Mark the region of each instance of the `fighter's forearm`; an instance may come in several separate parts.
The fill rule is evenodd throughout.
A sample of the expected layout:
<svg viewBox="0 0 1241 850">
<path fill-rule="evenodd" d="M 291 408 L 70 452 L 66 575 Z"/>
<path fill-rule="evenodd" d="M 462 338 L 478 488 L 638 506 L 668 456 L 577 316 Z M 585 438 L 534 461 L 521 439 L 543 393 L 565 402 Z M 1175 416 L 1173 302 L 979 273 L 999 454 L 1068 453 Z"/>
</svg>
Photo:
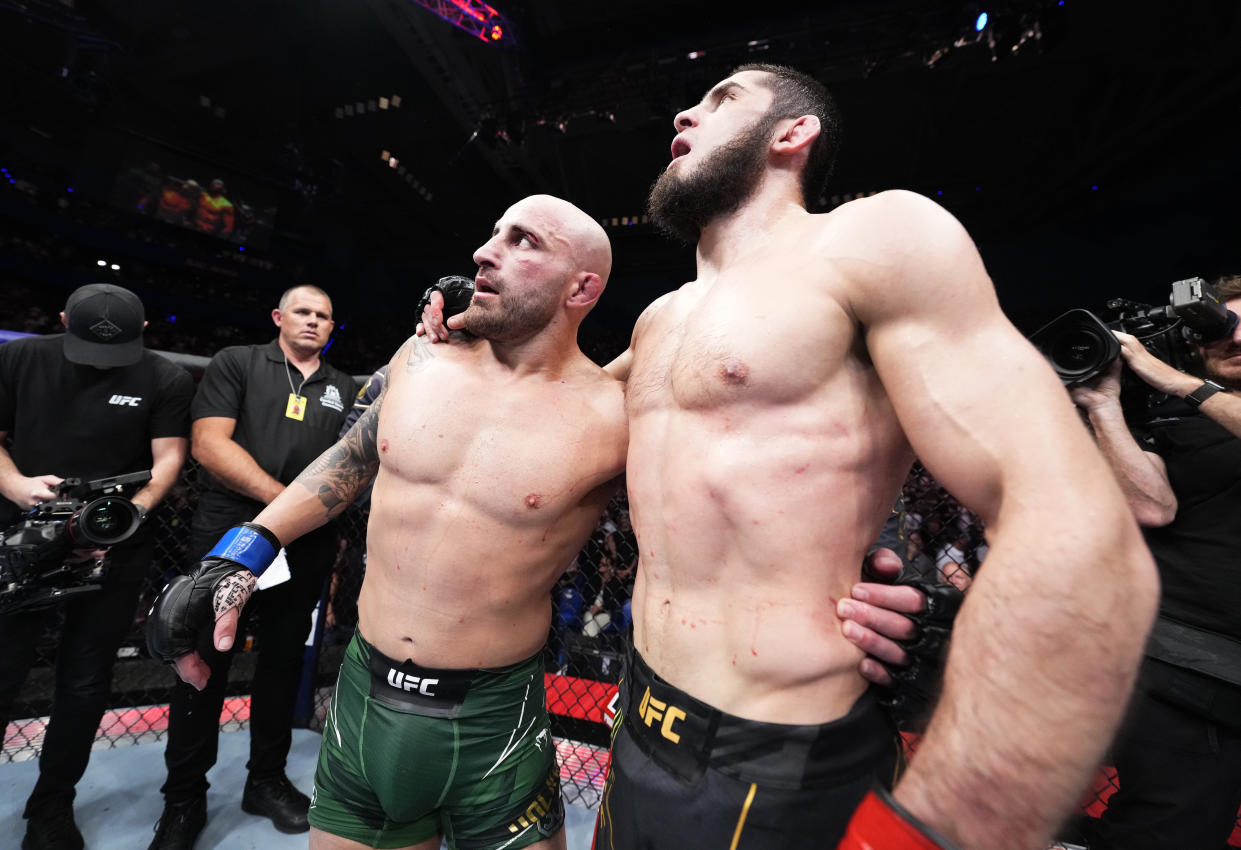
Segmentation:
<svg viewBox="0 0 1241 850">
<path fill-rule="evenodd" d="M 342 438 L 306 468 L 294 481 L 294 488 L 312 494 L 317 502 L 324 521 L 342 512 L 364 489 L 373 480 L 379 465 L 377 438 L 378 419 L 383 399 L 382 394 Z"/>
<path fill-rule="evenodd" d="M 910 769 L 896 790 L 897 797 L 913 812 L 969 850 L 1000 847 L 1022 850 L 1041 848 L 1076 803 L 1097 768 L 1123 714 L 1157 604 L 1158 584 L 1152 561 L 1132 523 L 1109 520 L 1107 512 L 1072 499 L 1078 524 L 1038 522 L 1013 535 L 999 523 L 991 550 L 957 620 L 941 700 Z"/>
</svg>

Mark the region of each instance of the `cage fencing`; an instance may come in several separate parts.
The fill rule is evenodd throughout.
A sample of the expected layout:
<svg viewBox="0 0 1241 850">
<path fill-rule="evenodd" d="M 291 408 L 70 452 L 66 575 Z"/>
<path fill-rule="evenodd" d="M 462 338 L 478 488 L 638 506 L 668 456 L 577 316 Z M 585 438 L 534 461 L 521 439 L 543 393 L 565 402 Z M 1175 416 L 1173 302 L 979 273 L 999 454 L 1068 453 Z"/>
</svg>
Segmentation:
<svg viewBox="0 0 1241 850">
<path fill-rule="evenodd" d="M 630 602 L 639 554 L 623 490 L 610 502 L 585 547 L 558 581 L 551 593 L 552 620 L 544 656 L 548 703 L 566 803 L 597 808 L 608 766 L 609 727 L 631 615 Z M 148 656 L 143 635 L 145 616 L 158 591 L 170 577 L 191 567 L 185 544 L 199 489 L 198 465 L 191 460 L 165 500 L 147 520 L 156 526 L 156 546 L 131 629 L 118 652 L 108 711 L 97 733 L 96 750 L 164 739 L 167 721 L 167 702 L 174 675 L 170 668 Z M 317 614 L 296 714 L 298 726 L 321 731 L 341 658 L 357 624 L 357 600 L 365 570 L 367 509 L 352 507 L 335 520 L 338 553 Z M 966 592 L 985 559 L 987 546 L 981 522 L 940 487 L 920 465 L 915 465 L 903 487 L 906 511 L 901 527 L 906 567 L 926 580 L 950 583 Z M 59 617 L 52 611 L 40 640 L 32 669 L 15 702 L 0 754 L 0 763 L 37 758 L 53 696 Z M 221 717 L 222 729 L 233 730 L 247 727 L 250 689 L 257 651 L 256 620 L 251 618 L 230 671 L 228 694 Z M 1070 828 L 1074 838 L 1100 813 L 1120 784 L 1114 769 L 1103 767 Z M 917 738 L 905 734 L 908 750 L 916 751 Z M 1231 844 L 1241 848 L 1241 826 Z"/>
</svg>

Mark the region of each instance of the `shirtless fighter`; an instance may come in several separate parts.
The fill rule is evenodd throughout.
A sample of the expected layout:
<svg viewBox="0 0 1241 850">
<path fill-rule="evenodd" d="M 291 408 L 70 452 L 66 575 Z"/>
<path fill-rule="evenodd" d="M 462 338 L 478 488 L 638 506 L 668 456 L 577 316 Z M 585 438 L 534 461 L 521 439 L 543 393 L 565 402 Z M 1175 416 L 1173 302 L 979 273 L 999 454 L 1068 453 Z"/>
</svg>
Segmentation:
<svg viewBox="0 0 1241 850">
<path fill-rule="evenodd" d="M 596 837 L 597 850 L 706 847 L 739 848 L 1041 848 L 1083 788 L 1112 736 L 1131 688 L 1159 593 L 1153 565 L 1116 484 L 1049 367 L 1003 316 L 978 253 L 960 224 L 936 204 L 910 192 L 890 191 L 815 216 L 805 209 L 831 168 L 837 128 L 835 108 L 818 82 L 777 66 L 743 66 L 676 117 L 671 163 L 652 189 L 650 212 L 665 229 L 697 245 L 698 278 L 653 303 L 638 320 L 629 351 L 608 369 L 628 381 L 629 449 L 627 475 L 632 519 L 641 549 L 634 599 L 634 651 Z M 914 761 L 891 795 L 866 791 L 892 765 L 894 742 L 857 671 L 860 650 L 845 638 L 837 615 L 914 452 L 937 479 L 985 520 L 991 552 L 958 617 L 940 701 Z M 435 316 L 423 314 L 432 337 L 447 336 Z"/>
<path fill-rule="evenodd" d="M 345 655 L 324 734 L 310 812 L 311 848 L 439 848 L 441 831 L 453 848 L 564 848 L 563 807 L 547 716 L 540 653 L 549 632 L 551 587 L 588 538 L 624 467 L 627 438 L 622 386 L 580 352 L 577 327 L 604 290 L 611 264 L 610 243 L 599 225 L 565 200 L 536 195 L 511 206 L 477 254 L 476 294 L 463 319 L 473 338 L 434 348 L 423 338 L 412 338 L 393 356 L 386 390 L 348 433 L 254 519 L 226 535 L 193 575 L 174 580 L 155 604 L 147 637 L 154 654 L 175 663 L 183 679 L 200 685 L 206 674 L 196 648 L 216 616 L 215 648 L 229 648 L 239 611 L 260 573 L 281 546 L 338 514 L 374 476 L 366 574 L 359 598 L 359 627 Z"/>
</svg>

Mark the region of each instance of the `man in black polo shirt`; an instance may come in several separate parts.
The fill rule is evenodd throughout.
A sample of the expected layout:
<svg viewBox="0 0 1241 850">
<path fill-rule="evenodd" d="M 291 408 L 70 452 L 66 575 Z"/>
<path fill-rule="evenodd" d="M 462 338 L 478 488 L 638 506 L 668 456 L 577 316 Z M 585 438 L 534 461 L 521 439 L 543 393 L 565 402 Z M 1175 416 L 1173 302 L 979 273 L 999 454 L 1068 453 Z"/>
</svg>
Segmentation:
<svg viewBox="0 0 1241 850">
<path fill-rule="evenodd" d="M 1159 569 L 1162 590 L 1159 614 L 1146 649 L 1146 658 L 1128 717 L 1111 750 L 1120 783 L 1089 842 L 1097 850 L 1170 850 L 1223 847 L 1235 827 L 1241 797 L 1241 521 L 1241 327 L 1223 339 L 1193 345 L 1201 366 L 1197 375 L 1182 372 L 1155 358 L 1135 337 L 1119 333 L 1124 364 L 1155 390 L 1180 399 L 1149 413 L 1146 421 L 1128 423 L 1122 410 L 1119 366 L 1090 384 L 1073 388 L 1073 400 L 1086 411 L 1100 446 L 1122 484 Z M 1216 290 L 1232 312 L 1241 314 L 1241 275 L 1217 280 Z"/>
<path fill-rule="evenodd" d="M 280 334 L 269 344 L 225 348 L 214 356 L 201 381 L 193 405 L 193 454 L 202 466 L 205 483 L 192 524 L 188 554 L 196 563 L 230 527 L 253 517 L 310 463 L 335 442 L 356 388 L 353 378 L 323 361 L 320 356 L 333 328 L 331 300 L 317 287 L 299 286 L 285 292 L 272 316 Z M 280 832 L 307 832 L 308 798 L 291 785 L 284 772 L 291 741 L 292 716 L 311 616 L 336 553 L 334 529 L 324 528 L 289 545 L 286 551 L 291 578 L 256 593 L 258 658 L 252 690 L 249 771 L 242 802 L 245 811 L 271 818 Z M 171 702 L 168 741 L 165 757 L 169 777 L 162 789 L 167 801 L 151 849 L 191 847 L 206 821 L 206 773 L 216 760 L 220 717 L 231 653 L 209 657 L 210 679 L 201 693 L 178 679 Z"/>
<path fill-rule="evenodd" d="M 92 480 L 150 469 L 152 479 L 131 497 L 142 515 L 154 508 L 177 479 L 187 451 L 193 382 L 186 370 L 143 348 L 144 309 L 134 293 L 112 284 L 90 284 L 72 293 L 61 315 L 67 334 L 17 340 L 0 345 L 0 499 L 0 528 L 7 528 L 22 512 L 56 496 L 55 488 L 66 476 Z M 106 706 L 117 649 L 134 622 L 139 593 L 154 546 L 153 529 L 144 523 L 134 535 L 109 550 L 107 577 L 101 588 L 66 600 L 58 654 L 54 703 L 41 754 L 39 778 L 23 812 L 29 822 L 22 846 L 26 850 L 84 847 L 71 811 L 76 784 L 85 771 L 98 725 Z M 13 703 L 28 673 L 49 607 L 0 615 L 0 730 L 8 724 Z"/>
</svg>

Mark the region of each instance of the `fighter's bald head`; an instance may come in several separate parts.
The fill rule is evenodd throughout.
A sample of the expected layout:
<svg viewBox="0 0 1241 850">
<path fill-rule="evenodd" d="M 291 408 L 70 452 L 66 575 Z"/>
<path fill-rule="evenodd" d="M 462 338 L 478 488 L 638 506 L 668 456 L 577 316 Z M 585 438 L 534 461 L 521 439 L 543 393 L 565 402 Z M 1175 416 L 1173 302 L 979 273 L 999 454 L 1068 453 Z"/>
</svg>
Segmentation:
<svg viewBox="0 0 1241 850">
<path fill-rule="evenodd" d="M 519 219 L 528 216 L 545 230 L 548 237 L 561 243 L 571 254 L 580 270 L 595 273 L 605 285 L 612 266 L 612 255 L 610 242 L 602 226 L 578 207 L 571 203 L 555 196 L 541 194 L 527 197 L 510 207 L 504 216 Z"/>
</svg>

